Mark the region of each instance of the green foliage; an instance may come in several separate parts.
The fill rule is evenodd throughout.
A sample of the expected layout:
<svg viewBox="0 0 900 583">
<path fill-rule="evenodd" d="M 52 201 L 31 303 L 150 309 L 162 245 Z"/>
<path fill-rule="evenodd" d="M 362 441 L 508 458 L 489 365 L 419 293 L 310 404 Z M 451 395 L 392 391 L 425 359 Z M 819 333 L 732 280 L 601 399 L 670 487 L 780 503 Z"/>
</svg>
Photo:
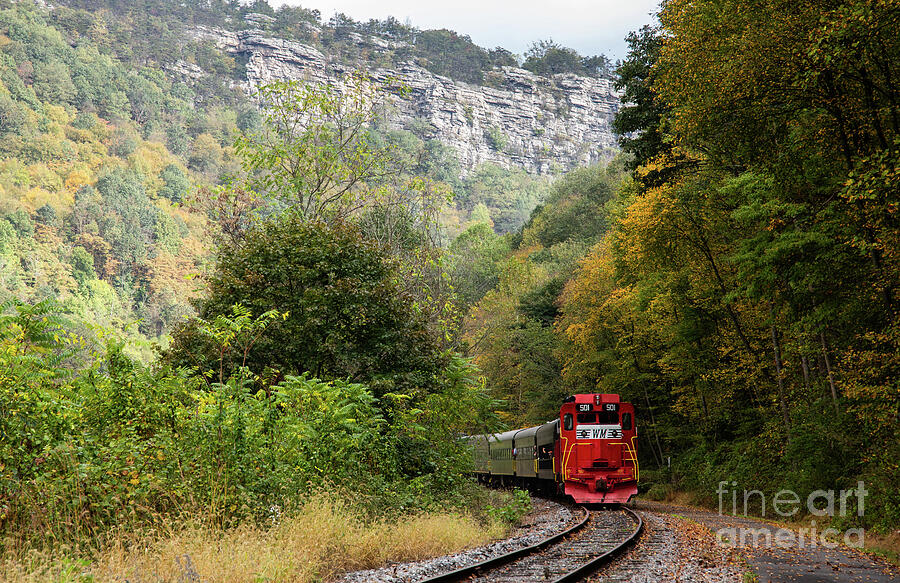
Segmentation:
<svg viewBox="0 0 900 583">
<path fill-rule="evenodd" d="M 73 250 L 70 262 L 72 269 L 73 276 L 81 287 L 91 280 L 96 279 L 96 273 L 94 269 L 94 257 L 82 247 L 78 246 Z"/>
<path fill-rule="evenodd" d="M 450 497 L 465 482 L 466 450 L 456 437 L 466 431 L 496 429 L 491 412 L 497 404 L 486 397 L 469 364 L 458 357 L 449 358 L 447 370 L 435 376 L 424 399 L 402 393 L 389 393 L 378 399 L 369 387 L 344 380 L 324 382 L 303 373 L 260 388 L 253 371 L 240 366 L 233 375 L 208 384 L 198 376 L 166 368 L 149 369 L 124 355 L 122 344 L 111 339 L 103 353 L 92 352 L 50 303 L 31 306 L 17 304 L 0 318 L 0 527 L 5 541 L 50 546 L 98 537 L 111 528 L 128 529 L 148 527 L 165 518 L 202 511 L 214 524 L 227 525 L 248 519 L 263 521 L 303 503 L 305 496 L 324 486 L 341 488 L 349 495 L 381 505 L 427 506 Z M 284 314 L 270 313 L 257 316 L 237 306 L 231 314 L 203 324 L 204 330 L 221 354 L 234 347 L 246 349 L 262 331 L 280 321 Z"/>
<path fill-rule="evenodd" d="M 49 226 L 56 226 L 58 220 L 58 216 L 55 209 L 48 203 L 39 208 L 35 213 L 35 217 L 36 221 Z"/>
<path fill-rule="evenodd" d="M 499 233 L 513 232 L 525 222 L 532 211 L 546 195 L 550 183 L 546 178 L 533 176 L 522 170 L 516 169 L 505 169 L 497 165 L 485 163 L 479 166 L 464 179 L 461 189 L 457 196 L 457 203 L 463 209 L 472 212 L 480 203 L 492 210 L 491 216 L 495 230 Z"/>
<path fill-rule="evenodd" d="M 0 79 L 0 131 L 4 131 L 0 169 L 0 199 L 4 220 L 18 231 L 17 239 L 4 245 L 9 261 L 3 261 L 1 297 L 35 301 L 56 297 L 72 309 L 87 309 L 83 316 L 99 316 L 105 324 L 123 329 L 128 321 L 143 320 L 128 334 L 157 336 L 190 309 L 186 299 L 193 293 L 183 276 L 196 270 L 200 257 L 175 257 L 186 240 L 191 250 L 202 250 L 200 222 L 187 220 L 188 214 L 154 200 L 158 195 L 178 202 L 195 178 L 180 170 L 184 165 L 155 140 L 167 126 L 182 128 L 205 118 L 205 110 L 194 108 L 194 96 L 177 89 L 162 73 L 143 66 L 127 66 L 101 37 L 103 15 L 60 6 L 50 10 L 27 3 L 0 7 Z M 100 308 L 97 277 L 112 285 L 101 294 L 110 303 Z M 223 168 L 205 168 L 216 176 Z M 220 163 L 227 165 L 229 157 L 224 154 Z M 107 313 L 114 306 L 120 313 Z"/>
<path fill-rule="evenodd" d="M 512 493 L 512 498 L 507 504 L 497 507 L 490 507 L 487 512 L 494 519 L 510 524 L 517 524 L 524 516 L 530 512 L 532 507 L 531 498 L 528 492 L 524 490 L 516 489 Z"/>
<path fill-rule="evenodd" d="M 525 58 L 522 67 L 538 75 L 549 76 L 566 73 L 594 77 L 611 77 L 611 63 L 603 54 L 590 57 L 581 57 L 575 50 L 562 46 L 550 39 L 533 43 L 525 54 Z"/>
<path fill-rule="evenodd" d="M 462 305 L 470 306 L 477 302 L 489 290 L 497 285 L 500 272 L 500 264 L 510 249 L 509 238 L 497 235 L 488 223 L 478 222 L 470 227 L 454 240 L 450 248 L 450 262 L 448 269 L 452 283 Z"/>
<path fill-rule="evenodd" d="M 469 83 L 480 84 L 484 81 L 484 71 L 490 69 L 493 63 L 491 56 L 486 50 L 474 44 L 467 35 L 459 35 L 452 31 L 444 29 L 423 31 L 415 37 L 415 48 L 424 60 L 425 67 L 433 73 Z"/>
<path fill-rule="evenodd" d="M 225 247 L 220 252 L 216 270 L 210 279 L 210 295 L 198 305 L 201 316 L 207 320 L 229 312 L 234 304 L 243 304 L 256 314 L 276 310 L 290 316 L 270 327 L 245 357 L 248 366 L 260 371 L 268 367 L 280 372 L 298 374 L 308 370 L 317 377 L 367 379 L 382 375 L 416 375 L 434 370 L 433 341 L 409 298 L 400 291 L 398 265 L 374 242 L 363 237 L 357 228 L 349 224 L 308 223 L 296 214 L 288 213 L 281 218 L 263 223 L 248 232 L 239 245 Z M 188 366 L 208 366 L 207 343 L 196 336 L 196 324 L 188 323 L 177 332 L 171 350 L 171 361 Z M 226 369 L 232 372 L 240 363 L 234 355 Z"/>
<path fill-rule="evenodd" d="M 190 181 L 183 171 L 176 164 L 169 164 L 161 171 L 160 176 L 164 183 L 163 187 L 159 190 L 158 195 L 174 202 L 181 202 L 191 187 Z"/>
<path fill-rule="evenodd" d="M 499 152 L 504 151 L 507 145 L 508 139 L 501 129 L 494 126 L 489 126 L 484 132 L 484 136 L 489 146 L 493 149 Z"/>
<path fill-rule="evenodd" d="M 55 103 L 70 103 L 76 98 L 76 88 L 69 75 L 68 69 L 63 63 L 56 61 L 52 61 L 44 63 L 38 63 L 34 68 L 33 88 L 38 98 L 44 101 Z"/>
<path fill-rule="evenodd" d="M 344 92 L 339 93 L 332 87 L 294 81 L 278 81 L 258 88 L 257 97 L 265 106 L 262 131 L 257 134 L 239 136 L 234 148 L 242 160 L 243 168 L 251 178 L 250 187 L 279 201 L 281 205 L 312 221 L 345 216 L 369 203 L 377 192 L 370 190 L 377 182 L 399 173 L 394 167 L 391 149 L 374 146 L 367 128 L 379 117 L 383 88 L 371 90 L 367 80 L 360 76 L 352 76 Z"/>
<path fill-rule="evenodd" d="M 21 210 L 18 210 L 12 213 L 7 214 L 4 218 L 13 228 L 18 236 L 22 238 L 27 238 L 33 236 L 34 232 L 34 225 L 27 213 Z"/>
<path fill-rule="evenodd" d="M 115 256 L 125 261 L 136 262 L 143 260 L 146 256 L 150 241 L 145 233 L 151 230 L 156 221 L 157 209 L 150 203 L 142 182 L 136 174 L 130 172 L 117 170 L 100 177 L 95 185 L 107 215 L 99 222 L 101 235 L 111 244 Z"/>
<path fill-rule="evenodd" d="M 457 157 L 422 127 L 406 133 L 379 128 L 382 87 L 372 93 L 363 79 L 344 93 L 287 83 L 263 89 L 263 99 L 282 105 L 261 116 L 232 83 L 245 64 L 204 41 L 189 41 L 188 27 L 242 22 L 244 9 L 228 3 L 117 2 L 78 0 L 47 8 L 29 3 L 0 4 L 0 206 L 1 298 L 16 297 L 36 304 L 8 304 L 0 320 L 0 540 L 17 548 L 100 543 L 109 528 L 142 530 L 185 515 L 208 515 L 216 525 L 234 525 L 297 506 L 315 488 L 336 486 L 378 508 L 422 508 L 463 499 L 468 458 L 458 436 L 498 428 L 494 402 L 470 363 L 449 351 L 458 314 L 450 298 L 437 222 L 450 203 L 449 183 L 460 185 Z M 186 300 L 199 294 L 194 276 L 205 259 L 204 218 L 222 229 L 208 296 L 197 301 L 198 319 Z M 318 13 L 283 7 L 270 27 L 304 36 Z M 188 319 L 161 361 L 148 368 L 151 347 L 124 338 L 164 337 L 169 325 Z M 408 35 L 408 26 L 389 22 L 368 25 L 387 35 Z M 350 48 L 337 23 L 320 41 Z M 434 53 L 458 75 L 466 73 L 456 55 Z M 190 79 L 171 72 L 196 63 L 207 73 Z M 510 54 L 494 50 L 488 58 L 510 65 Z M 302 129 L 294 124 L 303 112 L 311 114 Z M 417 176 L 398 176 L 401 163 Z M 288 157 L 300 170 L 283 171 Z M 38 303 L 51 296 L 60 304 Z"/>
<path fill-rule="evenodd" d="M 27 120 L 25 113 L 21 107 L 11 98 L 7 95 L 0 95 L 0 134 L 13 134 L 19 132 L 25 127 Z"/>
<path fill-rule="evenodd" d="M 606 205 L 612 200 L 622 178 L 621 168 L 617 162 L 606 165 L 597 165 L 572 171 L 554 184 L 544 202 L 535 209 L 522 231 L 522 245 L 539 244 L 547 248 L 568 241 L 595 241 L 608 229 L 608 222 Z"/>
<path fill-rule="evenodd" d="M 263 122 L 263 118 L 258 109 L 254 108 L 247 108 L 239 113 L 236 122 L 237 128 L 246 135 L 251 135 L 257 133 L 262 130 Z"/>
<path fill-rule="evenodd" d="M 545 395 L 557 390 L 547 381 L 554 356 L 566 390 L 614 392 L 639 405 L 644 430 L 639 448 L 645 466 L 662 468 L 671 457 L 673 471 L 660 470 L 653 497 L 685 487 L 711 499 L 721 479 L 771 495 L 784 487 L 801 493 L 850 487 L 860 478 L 872 492 L 865 517 L 835 521 L 844 526 L 859 523 L 888 532 L 897 521 L 898 347 L 896 292 L 900 283 L 897 248 L 898 107 L 891 88 L 899 49 L 896 10 L 883 3 L 853 2 L 830 6 L 765 2 L 749 10 L 745 2 L 674 0 L 664 3 L 659 29 L 646 28 L 630 36 L 631 52 L 619 70 L 628 103 L 615 122 L 625 148 L 633 155 L 633 181 L 621 182 L 621 161 L 611 173 L 583 170 L 558 183 L 515 241 L 515 249 L 501 266 L 497 284 L 470 310 L 465 337 L 514 423 L 532 419 L 530 387 L 546 385 Z"/>
<path fill-rule="evenodd" d="M 566 283 L 592 241 L 604 234 L 609 227 L 610 206 L 623 175 L 623 164 L 617 159 L 609 164 L 576 170 L 554 183 L 543 204 L 534 209 L 527 224 L 516 235 L 503 238 L 489 236 L 486 224 L 475 225 L 458 237 L 451 247 L 451 277 L 461 298 L 471 310 L 469 319 L 465 321 L 463 338 L 472 348 L 476 361 L 488 377 L 495 396 L 504 399 L 511 424 L 538 423 L 552 417 L 560 400 L 573 389 L 562 381 L 563 355 L 555 326 L 559 312 L 559 298 Z"/>
<path fill-rule="evenodd" d="M 652 68 L 657 61 L 663 41 L 659 31 L 649 26 L 643 26 L 640 31 L 628 33 L 629 53 L 616 69 L 616 89 L 623 91 L 622 101 L 625 105 L 618 110 L 611 127 L 619 136 L 619 143 L 623 151 L 633 156 L 628 162 L 629 169 L 633 170 L 646 165 L 658 156 L 671 155 L 673 143 L 665 137 L 661 125 L 662 119 L 668 109 L 654 93 L 651 87 L 653 73 Z M 665 178 L 656 167 L 635 176 L 646 187 L 658 186 Z"/>
</svg>

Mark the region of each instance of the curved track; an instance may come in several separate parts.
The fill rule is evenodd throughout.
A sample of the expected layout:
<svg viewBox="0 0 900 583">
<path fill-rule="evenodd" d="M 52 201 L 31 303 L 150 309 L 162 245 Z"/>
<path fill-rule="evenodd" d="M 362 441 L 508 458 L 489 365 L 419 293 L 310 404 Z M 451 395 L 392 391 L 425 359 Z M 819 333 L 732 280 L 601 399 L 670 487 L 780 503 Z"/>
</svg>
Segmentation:
<svg viewBox="0 0 900 583">
<path fill-rule="evenodd" d="M 567 583 L 581 580 L 612 560 L 636 541 L 643 527 L 643 521 L 637 513 L 624 507 L 610 510 L 590 510 L 583 508 L 584 516 L 580 522 L 561 533 L 548 538 L 534 545 L 467 567 L 424 580 L 420 583 L 450 583 L 463 581 L 485 583 L 518 583 L 533 581 Z"/>
</svg>

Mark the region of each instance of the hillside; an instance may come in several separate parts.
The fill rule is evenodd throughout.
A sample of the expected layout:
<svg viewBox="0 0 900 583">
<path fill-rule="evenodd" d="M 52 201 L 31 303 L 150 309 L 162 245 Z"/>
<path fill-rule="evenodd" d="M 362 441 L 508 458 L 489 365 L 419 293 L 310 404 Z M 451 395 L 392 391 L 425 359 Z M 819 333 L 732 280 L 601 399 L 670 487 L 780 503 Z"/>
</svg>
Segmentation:
<svg viewBox="0 0 900 583">
<path fill-rule="evenodd" d="M 202 287 L 193 276 L 203 271 L 209 248 L 206 218 L 195 205 L 197 190 L 227 183 L 241 171 L 232 146 L 237 135 L 258 129 L 260 115 L 246 94 L 268 80 L 289 77 L 340 85 L 348 71 L 362 68 L 376 81 L 397 77 L 408 90 L 372 133 L 396 148 L 409 172 L 443 183 L 456 194 L 441 218 L 451 236 L 466 227 L 474 213 L 489 220 L 500 233 L 518 229 L 545 194 L 549 181 L 540 175 L 598 159 L 614 141 L 608 125 L 617 103 L 602 58 L 585 59 L 547 42 L 525 59 L 525 65 L 550 77 L 515 67 L 513 56 L 501 50 L 487 51 L 450 31 L 420 31 L 391 21 L 364 24 L 341 18 L 324 24 L 314 12 L 285 7 L 275 11 L 262 1 L 246 7 L 224 2 L 177 3 L 159 0 L 132 3 L 74 0 L 52 4 L 0 1 L 0 155 L 0 219 L 2 297 L 30 301 L 57 299 L 88 320 L 137 337 L 163 337 L 175 322 L 194 312 L 190 302 Z"/>
<path fill-rule="evenodd" d="M 165 71 L 173 81 L 187 84 L 201 96 L 212 88 L 238 84 L 245 90 L 274 79 L 305 78 L 338 86 L 349 70 L 361 70 L 377 79 L 392 78 L 411 90 L 399 104 L 398 118 L 391 120 L 394 128 L 410 130 L 423 140 L 435 139 L 452 148 L 466 173 L 485 161 L 544 174 L 558 172 L 608 157 L 616 142 L 610 124 L 618 108 L 618 98 L 612 87 L 610 62 L 603 56 L 583 57 L 550 41 L 537 42 L 518 64 L 517 57 L 499 47 L 489 51 L 477 46 L 467 37 L 448 30 L 420 30 L 391 19 L 361 23 L 341 14 L 324 23 L 317 12 L 283 5 L 276 11 L 266 3 L 189 2 L 178 5 L 160 0 L 132 3 L 74 0 L 61 3 L 77 14 L 55 20 L 64 26 L 74 18 L 107 21 L 116 45 L 128 47 L 130 59 Z M 137 32 L 138 43 L 129 37 Z"/>
<path fill-rule="evenodd" d="M 218 180 L 219 174 L 234 167 L 228 145 L 234 132 L 239 95 L 224 93 L 201 108 L 194 107 L 197 94 L 149 67 L 132 67 L 118 59 L 108 40 L 96 42 L 53 24 L 74 14 L 60 8 L 50 12 L 28 4 L 8 4 L 0 10 L 0 208 L 0 247 L 3 300 L 14 298 L 28 302 L 55 299 L 94 324 L 140 336 L 158 337 L 172 323 L 193 312 L 189 302 L 197 286 L 186 278 L 199 270 L 206 248 L 202 217 L 181 206 L 195 184 Z M 99 39 L 104 32 L 100 22 L 83 22 Z"/>
</svg>

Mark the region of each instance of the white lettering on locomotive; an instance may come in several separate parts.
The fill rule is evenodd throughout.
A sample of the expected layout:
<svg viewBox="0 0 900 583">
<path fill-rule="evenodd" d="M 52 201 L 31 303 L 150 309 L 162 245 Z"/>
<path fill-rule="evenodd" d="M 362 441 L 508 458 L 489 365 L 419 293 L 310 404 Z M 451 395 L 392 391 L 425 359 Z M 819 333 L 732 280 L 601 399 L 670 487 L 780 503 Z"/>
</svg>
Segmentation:
<svg viewBox="0 0 900 583">
<path fill-rule="evenodd" d="M 620 425 L 576 425 L 576 439 L 620 439 L 624 436 Z"/>
</svg>

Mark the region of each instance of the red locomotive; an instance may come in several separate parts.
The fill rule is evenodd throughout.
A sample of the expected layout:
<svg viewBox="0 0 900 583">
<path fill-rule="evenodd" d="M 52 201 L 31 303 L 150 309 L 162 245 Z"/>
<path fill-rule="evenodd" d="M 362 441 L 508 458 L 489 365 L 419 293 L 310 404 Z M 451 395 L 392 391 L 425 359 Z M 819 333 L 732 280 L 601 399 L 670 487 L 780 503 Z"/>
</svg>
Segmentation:
<svg viewBox="0 0 900 583">
<path fill-rule="evenodd" d="M 567 398 L 561 407 L 559 418 L 539 426 L 486 436 L 469 437 L 470 443 L 474 447 L 475 471 L 482 479 L 525 486 L 550 487 L 573 498 L 577 503 L 624 503 L 636 494 L 639 471 L 637 457 L 637 437 L 633 405 L 621 402 L 618 394 L 579 394 Z"/>
</svg>

